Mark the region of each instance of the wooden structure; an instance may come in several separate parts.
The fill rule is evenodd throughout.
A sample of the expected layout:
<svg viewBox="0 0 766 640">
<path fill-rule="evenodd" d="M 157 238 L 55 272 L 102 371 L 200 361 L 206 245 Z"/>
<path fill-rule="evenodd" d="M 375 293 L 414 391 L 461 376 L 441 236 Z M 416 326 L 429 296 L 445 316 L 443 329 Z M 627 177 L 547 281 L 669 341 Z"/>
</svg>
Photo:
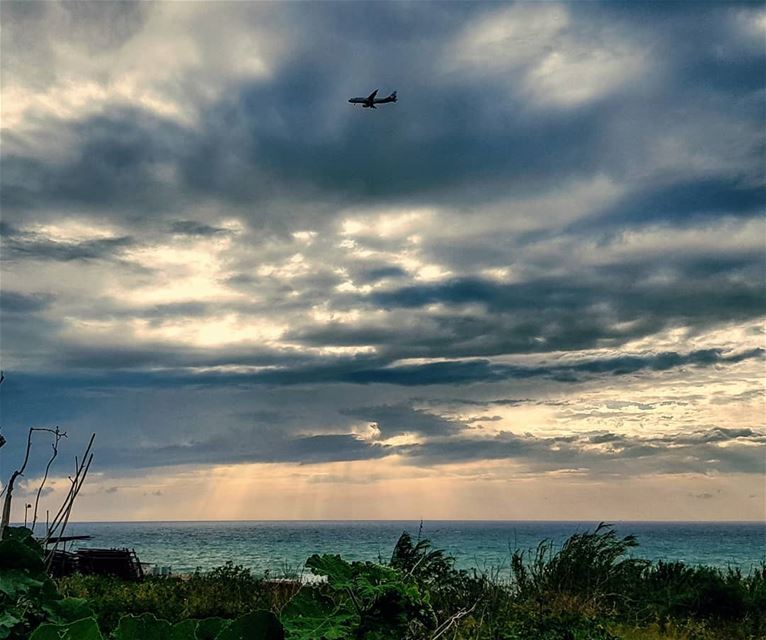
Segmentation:
<svg viewBox="0 0 766 640">
<path fill-rule="evenodd" d="M 127 580 L 137 580 L 143 578 L 144 574 L 143 569 L 135 550 L 126 548 L 116 549 L 81 548 L 74 551 L 68 551 L 58 550 L 53 553 L 50 569 L 52 576 L 59 577 L 79 573 L 89 575 L 111 575 Z"/>
</svg>

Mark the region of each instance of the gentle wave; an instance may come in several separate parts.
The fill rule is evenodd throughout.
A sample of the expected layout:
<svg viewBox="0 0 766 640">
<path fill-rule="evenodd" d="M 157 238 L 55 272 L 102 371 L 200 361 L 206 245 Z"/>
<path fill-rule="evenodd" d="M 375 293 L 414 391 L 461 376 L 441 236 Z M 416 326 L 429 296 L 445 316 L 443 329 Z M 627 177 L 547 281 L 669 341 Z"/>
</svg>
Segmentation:
<svg viewBox="0 0 766 640">
<path fill-rule="evenodd" d="M 387 560 L 399 535 L 405 530 L 416 536 L 421 524 L 417 521 L 248 521 L 243 522 L 144 522 L 78 523 L 70 524 L 67 534 L 89 534 L 94 538 L 74 546 L 135 548 L 142 561 L 172 568 L 174 572 L 206 570 L 230 561 L 250 568 L 259 573 L 267 571 L 275 575 L 299 573 L 307 557 L 314 553 L 337 553 L 351 560 Z M 640 546 L 633 550 L 633 555 L 653 560 L 679 560 L 687 563 L 737 567 L 746 572 L 766 561 L 766 523 L 683 523 L 621 522 L 614 525 L 620 535 L 636 534 Z M 516 549 L 531 549 L 546 537 L 558 545 L 572 534 L 595 528 L 597 522 L 482 521 L 425 521 L 422 526 L 422 536 L 430 539 L 436 548 L 443 549 L 456 558 L 457 566 L 491 572 L 500 578 L 508 575 L 511 554 Z"/>
</svg>

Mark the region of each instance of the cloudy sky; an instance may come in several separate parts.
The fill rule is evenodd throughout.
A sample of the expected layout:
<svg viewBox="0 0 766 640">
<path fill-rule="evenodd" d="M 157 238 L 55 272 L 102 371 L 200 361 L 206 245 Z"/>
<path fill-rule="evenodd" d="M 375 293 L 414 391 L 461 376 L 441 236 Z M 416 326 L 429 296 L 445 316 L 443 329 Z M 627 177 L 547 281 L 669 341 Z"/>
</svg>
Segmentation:
<svg viewBox="0 0 766 640">
<path fill-rule="evenodd" d="M 761 3 L 230 3 L 4 2 L 2 10 L 2 363 L 2 475 L 6 477 L 19 459 L 27 426 L 60 426 L 69 433 L 50 501 L 66 490 L 69 460 L 96 431 L 96 461 L 77 510 L 78 519 L 355 518 L 764 519 L 766 455 L 764 242 L 766 75 L 766 12 Z M 399 92 L 399 103 L 367 111 L 346 101 L 374 90 Z M 42 438 L 21 493 L 32 491 L 50 449 Z"/>
</svg>

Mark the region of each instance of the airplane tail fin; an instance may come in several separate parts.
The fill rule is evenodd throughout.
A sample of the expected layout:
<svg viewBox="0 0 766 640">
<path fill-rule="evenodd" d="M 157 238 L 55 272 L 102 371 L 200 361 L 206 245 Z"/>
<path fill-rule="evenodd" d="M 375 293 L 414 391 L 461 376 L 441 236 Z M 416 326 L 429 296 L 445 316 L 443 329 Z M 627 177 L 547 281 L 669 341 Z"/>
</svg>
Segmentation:
<svg viewBox="0 0 766 640">
<path fill-rule="evenodd" d="M 395 91 L 393 91 L 391 95 L 389 97 L 393 102 L 397 102 L 397 92 Z"/>
</svg>

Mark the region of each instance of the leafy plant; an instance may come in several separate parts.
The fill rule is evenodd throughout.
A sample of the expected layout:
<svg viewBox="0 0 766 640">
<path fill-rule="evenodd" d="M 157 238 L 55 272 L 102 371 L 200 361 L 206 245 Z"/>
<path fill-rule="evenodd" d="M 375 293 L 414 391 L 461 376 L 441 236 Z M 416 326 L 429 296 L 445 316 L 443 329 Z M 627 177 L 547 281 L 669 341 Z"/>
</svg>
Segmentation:
<svg viewBox="0 0 766 640">
<path fill-rule="evenodd" d="M 150 614 L 135 616 L 129 615 L 122 618 L 116 630 L 106 638 L 102 635 L 94 618 L 87 618 L 68 624 L 45 624 L 38 626 L 29 640 L 208 640 L 284 640 L 284 632 L 280 623 L 272 613 L 264 611 L 255 611 L 232 621 L 217 621 L 212 625 L 206 620 L 186 620 L 173 625 L 164 620 L 159 620 Z M 212 628 L 216 630 L 215 635 L 208 635 Z"/>
<path fill-rule="evenodd" d="M 369 562 L 348 562 L 336 555 L 314 555 L 308 559 L 306 565 L 314 575 L 326 578 L 326 584 L 302 590 L 282 611 L 282 618 L 291 639 L 309 640 L 351 638 L 370 640 L 414 637 L 414 633 L 436 627 L 436 621 L 426 592 L 422 592 L 414 579 L 393 568 Z"/>
<path fill-rule="evenodd" d="M 68 622 L 91 614 L 86 601 L 79 598 L 63 598 L 58 592 L 55 584 L 47 575 L 43 558 L 43 549 L 34 539 L 30 530 L 22 527 L 7 527 L 3 538 L 0 542 L 0 639 L 28 638 L 30 632 L 43 621 Z"/>
<path fill-rule="evenodd" d="M 31 635 L 30 640 L 104 640 L 94 618 L 86 618 L 75 622 L 67 624 L 42 624 Z"/>
</svg>

